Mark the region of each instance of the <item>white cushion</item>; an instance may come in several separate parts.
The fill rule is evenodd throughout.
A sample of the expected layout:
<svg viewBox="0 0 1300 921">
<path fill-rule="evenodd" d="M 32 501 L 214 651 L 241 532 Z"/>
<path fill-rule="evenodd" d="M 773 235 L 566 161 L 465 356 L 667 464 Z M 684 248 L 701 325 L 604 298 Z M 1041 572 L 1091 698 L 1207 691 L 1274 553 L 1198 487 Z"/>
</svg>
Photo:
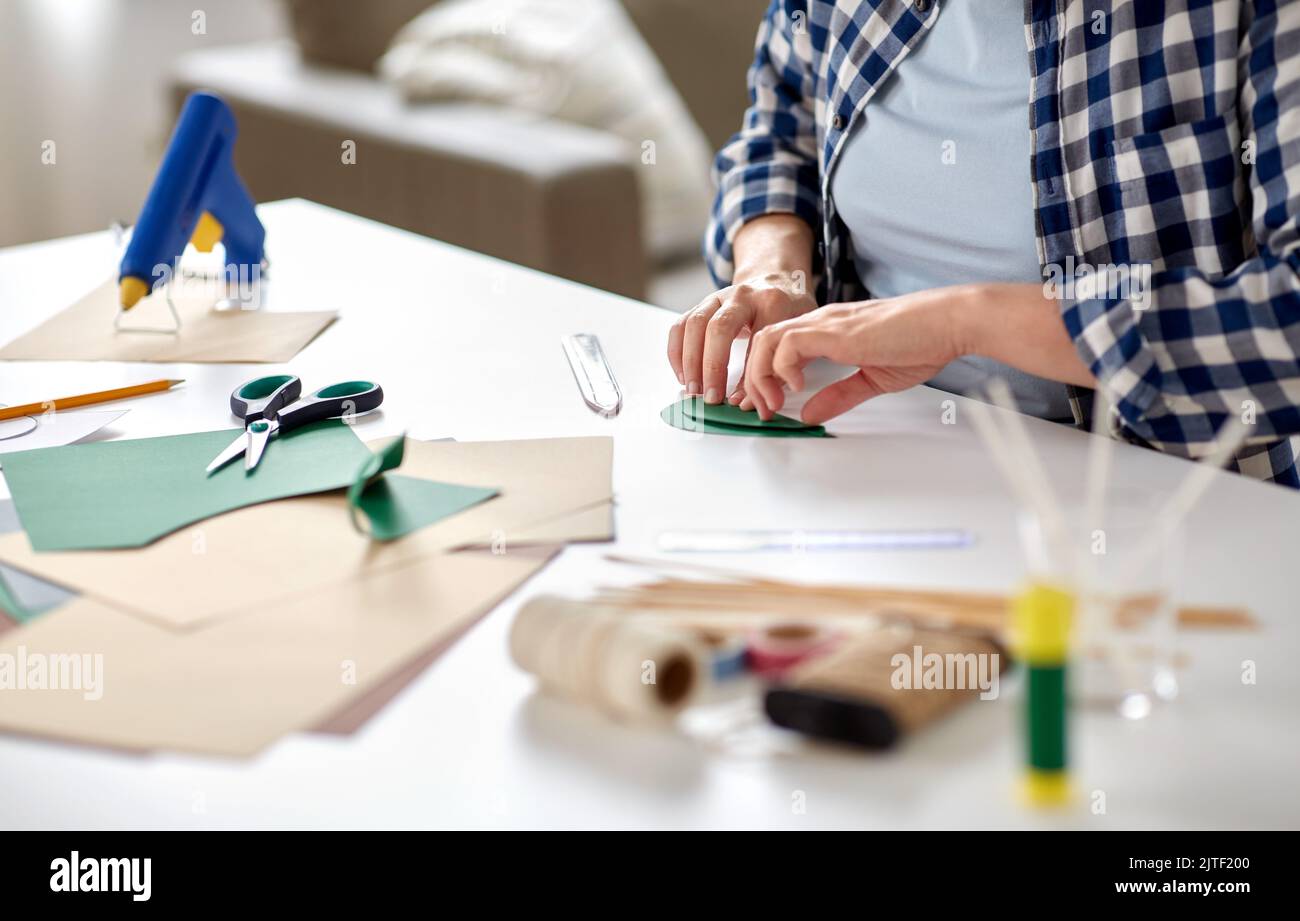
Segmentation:
<svg viewBox="0 0 1300 921">
<path fill-rule="evenodd" d="M 413 102 L 475 101 L 487 102 L 608 131 L 630 142 L 629 156 L 635 158 L 642 194 L 645 238 L 657 259 L 697 251 L 712 199 L 709 145 L 656 59 L 616 0 L 445 0 L 422 13 L 399 32 L 379 65 L 379 72 Z"/>
</svg>

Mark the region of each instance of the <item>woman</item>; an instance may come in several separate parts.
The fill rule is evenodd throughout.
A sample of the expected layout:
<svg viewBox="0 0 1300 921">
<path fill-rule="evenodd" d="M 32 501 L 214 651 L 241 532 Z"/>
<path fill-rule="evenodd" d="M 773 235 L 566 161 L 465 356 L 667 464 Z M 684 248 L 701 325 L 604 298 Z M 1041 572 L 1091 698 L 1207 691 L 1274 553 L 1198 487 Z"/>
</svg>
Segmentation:
<svg viewBox="0 0 1300 921">
<path fill-rule="evenodd" d="M 1104 388 L 1117 411 L 1116 435 L 1184 456 L 1202 455 L 1229 414 L 1254 424 L 1236 467 L 1254 476 L 1300 487 L 1290 437 L 1300 430 L 1300 2 L 1026 0 L 774 0 L 760 29 L 744 127 L 718 155 L 714 171 L 719 189 L 705 251 L 719 291 L 682 316 L 669 334 L 668 357 L 683 386 L 713 403 L 728 399 L 767 418 L 784 406 L 784 389 L 802 389 L 802 368 L 818 357 L 860 368 L 807 400 L 803 419 L 821 423 L 874 396 L 926 382 L 957 392 L 994 375 L 1007 379 L 1023 408 L 1045 418 L 1087 422 L 1086 388 Z M 752 333 L 743 380 L 733 394 L 724 394 L 731 343 L 747 329 Z"/>
</svg>

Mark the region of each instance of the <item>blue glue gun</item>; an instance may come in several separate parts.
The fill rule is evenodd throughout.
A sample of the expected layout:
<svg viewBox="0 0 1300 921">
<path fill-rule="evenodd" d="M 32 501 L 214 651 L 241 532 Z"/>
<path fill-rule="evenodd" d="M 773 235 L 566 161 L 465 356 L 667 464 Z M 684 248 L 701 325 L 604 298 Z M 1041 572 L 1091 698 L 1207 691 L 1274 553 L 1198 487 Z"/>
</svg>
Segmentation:
<svg viewBox="0 0 1300 921">
<path fill-rule="evenodd" d="M 217 242 L 224 242 L 227 279 L 261 270 L 265 232 L 256 214 L 254 204 L 233 166 L 232 155 L 237 130 L 234 115 L 222 99 L 208 92 L 194 92 L 186 100 L 124 256 L 119 277 L 121 309 L 129 310 L 155 286 L 169 278 L 189 241 L 200 251 L 209 253 Z"/>
</svg>

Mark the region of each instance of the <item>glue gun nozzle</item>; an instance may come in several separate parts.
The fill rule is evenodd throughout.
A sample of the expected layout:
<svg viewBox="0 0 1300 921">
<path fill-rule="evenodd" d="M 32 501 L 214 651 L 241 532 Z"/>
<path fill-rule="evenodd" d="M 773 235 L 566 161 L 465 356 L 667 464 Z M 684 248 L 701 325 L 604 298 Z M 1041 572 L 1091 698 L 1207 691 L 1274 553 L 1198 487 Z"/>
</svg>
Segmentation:
<svg viewBox="0 0 1300 921">
<path fill-rule="evenodd" d="M 129 310 L 144 297 L 148 294 L 148 286 L 143 279 L 132 276 L 125 276 L 120 281 L 120 303 L 123 310 Z"/>
</svg>

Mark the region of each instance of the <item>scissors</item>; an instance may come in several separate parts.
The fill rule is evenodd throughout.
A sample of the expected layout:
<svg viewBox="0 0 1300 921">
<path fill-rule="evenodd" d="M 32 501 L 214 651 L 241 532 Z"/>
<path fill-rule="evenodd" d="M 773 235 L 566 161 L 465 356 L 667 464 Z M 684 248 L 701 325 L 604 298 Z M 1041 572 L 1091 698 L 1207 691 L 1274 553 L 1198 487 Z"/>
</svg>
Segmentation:
<svg viewBox="0 0 1300 921">
<path fill-rule="evenodd" d="M 216 456 L 205 470 L 210 475 L 241 454 L 245 455 L 245 471 L 252 471 L 260 461 L 268 441 L 277 434 L 315 421 L 369 412 L 383 403 L 383 391 L 379 385 L 366 381 L 352 381 L 325 386 L 303 399 L 301 379 L 294 375 L 272 375 L 248 381 L 233 391 L 230 398 L 232 412 L 245 421 L 246 429 L 229 446 Z"/>
</svg>

